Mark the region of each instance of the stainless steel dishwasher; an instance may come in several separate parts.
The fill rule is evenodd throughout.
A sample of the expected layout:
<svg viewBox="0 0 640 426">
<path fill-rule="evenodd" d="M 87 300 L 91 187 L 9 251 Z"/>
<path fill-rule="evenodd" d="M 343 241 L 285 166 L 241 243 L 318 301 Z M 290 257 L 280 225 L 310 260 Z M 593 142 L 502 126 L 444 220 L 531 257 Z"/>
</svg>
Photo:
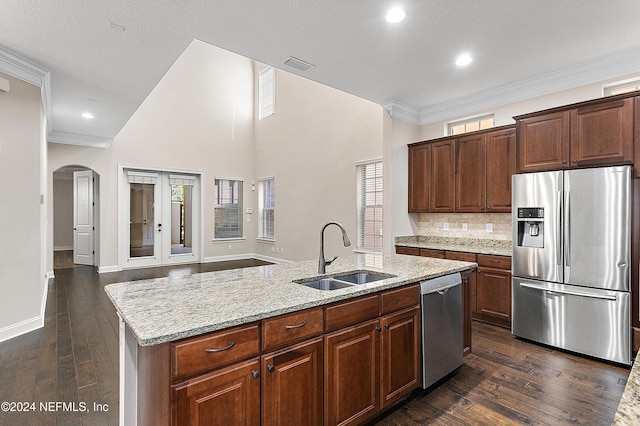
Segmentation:
<svg viewBox="0 0 640 426">
<path fill-rule="evenodd" d="M 461 273 L 455 273 L 420 282 L 421 296 L 422 343 L 422 388 L 427 388 L 459 367 L 463 364 L 462 316 Z"/>
</svg>

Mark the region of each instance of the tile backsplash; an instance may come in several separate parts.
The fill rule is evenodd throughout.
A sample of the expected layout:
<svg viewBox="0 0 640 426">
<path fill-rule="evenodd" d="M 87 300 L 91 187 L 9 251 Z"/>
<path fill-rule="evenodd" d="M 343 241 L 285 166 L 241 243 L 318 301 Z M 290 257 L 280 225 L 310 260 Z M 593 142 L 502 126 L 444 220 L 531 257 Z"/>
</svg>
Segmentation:
<svg viewBox="0 0 640 426">
<path fill-rule="evenodd" d="M 418 215 L 418 224 L 417 235 L 445 237 L 502 240 L 512 240 L 512 220 L 511 213 L 422 213 Z M 492 228 L 491 233 L 487 229 L 488 227 Z M 448 230 L 444 229 L 448 223 Z M 466 223 L 466 230 L 463 228 Z"/>
</svg>

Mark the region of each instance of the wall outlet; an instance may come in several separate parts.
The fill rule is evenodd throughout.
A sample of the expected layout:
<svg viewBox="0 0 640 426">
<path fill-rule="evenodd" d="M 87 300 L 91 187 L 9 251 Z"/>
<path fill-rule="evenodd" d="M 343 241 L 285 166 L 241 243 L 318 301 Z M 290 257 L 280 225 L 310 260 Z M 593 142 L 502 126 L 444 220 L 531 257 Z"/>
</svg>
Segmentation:
<svg viewBox="0 0 640 426">
<path fill-rule="evenodd" d="M 492 233 L 493 231 L 493 224 L 491 223 L 486 223 L 486 232 Z"/>
<path fill-rule="evenodd" d="M 232 245 L 228 245 L 228 250 L 232 250 Z"/>
<path fill-rule="evenodd" d="M 444 222 L 443 226 L 443 230 L 448 231 L 449 229 L 449 224 L 448 222 Z"/>
<path fill-rule="evenodd" d="M 463 231 L 467 231 L 468 229 L 468 225 L 467 223 L 463 223 L 462 225 L 462 229 Z"/>
</svg>

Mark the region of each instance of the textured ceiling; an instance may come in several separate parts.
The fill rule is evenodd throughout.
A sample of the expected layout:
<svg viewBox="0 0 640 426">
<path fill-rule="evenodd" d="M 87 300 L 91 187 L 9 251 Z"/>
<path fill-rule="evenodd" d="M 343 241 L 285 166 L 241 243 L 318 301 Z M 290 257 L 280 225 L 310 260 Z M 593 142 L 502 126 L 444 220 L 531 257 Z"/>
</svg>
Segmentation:
<svg viewBox="0 0 640 426">
<path fill-rule="evenodd" d="M 542 95 L 556 75 L 565 87 L 571 78 L 579 85 L 640 70 L 640 0 L 485 0 L 463 1 L 441 0 L 187 0 L 2 0 L 0 29 L 0 45 L 51 70 L 51 132 L 113 138 L 193 38 L 286 70 L 380 104 L 393 101 L 419 113 L 438 111 L 470 99 L 490 97 L 522 86 L 531 88 L 526 95 L 534 95 L 537 85 Z M 406 20 L 393 26 L 384 21 L 386 10 L 396 3 L 408 11 Z M 303 74 L 282 64 L 290 55 L 316 65 Z M 461 70 L 454 65 L 456 55 L 467 50 L 475 59 L 470 66 Z M 96 119 L 89 121 L 79 118 L 81 111 L 94 110 Z M 109 22 L 125 27 L 124 31 L 109 26 Z"/>
</svg>

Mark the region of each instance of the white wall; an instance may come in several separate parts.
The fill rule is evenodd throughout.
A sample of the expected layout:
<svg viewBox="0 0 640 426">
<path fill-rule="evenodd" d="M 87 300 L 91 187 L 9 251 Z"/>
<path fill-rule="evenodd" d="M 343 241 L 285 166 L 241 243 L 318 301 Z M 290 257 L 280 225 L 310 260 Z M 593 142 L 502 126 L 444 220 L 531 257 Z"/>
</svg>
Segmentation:
<svg viewBox="0 0 640 426">
<path fill-rule="evenodd" d="M 323 224 L 329 221 L 338 221 L 345 227 L 353 245 L 347 249 L 343 247 L 340 231 L 334 226 L 327 228 L 325 242 L 325 257 L 350 253 L 356 246 L 356 161 L 383 158 L 382 109 L 379 105 L 277 69 L 276 76 L 276 114 L 255 122 L 255 178 L 273 176 L 275 188 L 275 243 L 256 242 L 256 254 L 290 260 L 318 259 L 320 231 Z M 253 217 L 258 221 L 257 208 Z"/>
<path fill-rule="evenodd" d="M 204 193 L 203 220 L 204 258 L 209 259 L 252 252 L 254 235 L 251 227 L 246 229 L 247 240 L 222 244 L 213 243 L 213 185 L 215 176 L 252 178 L 253 174 L 253 66 L 250 60 L 196 40 L 183 53 L 119 133 L 109 148 L 92 148 L 49 143 L 49 174 L 65 165 L 80 165 L 95 170 L 100 176 L 100 240 L 98 264 L 102 270 L 110 270 L 118 266 L 118 166 L 128 166 L 203 172 L 201 187 Z M 245 200 L 251 200 L 250 185 L 245 185 Z M 245 203 L 245 207 L 251 207 L 250 201 Z"/>
<path fill-rule="evenodd" d="M 42 170 L 45 164 L 44 124 L 40 88 L 1 73 L 0 77 L 10 80 L 11 89 L 8 93 L 0 92 L 0 166 L 0 180 L 2 187 L 0 206 L 0 341 L 41 326 L 43 320 L 41 316 L 46 287 L 44 252 L 46 227 L 42 224 L 44 207 L 47 200 Z"/>
</svg>

